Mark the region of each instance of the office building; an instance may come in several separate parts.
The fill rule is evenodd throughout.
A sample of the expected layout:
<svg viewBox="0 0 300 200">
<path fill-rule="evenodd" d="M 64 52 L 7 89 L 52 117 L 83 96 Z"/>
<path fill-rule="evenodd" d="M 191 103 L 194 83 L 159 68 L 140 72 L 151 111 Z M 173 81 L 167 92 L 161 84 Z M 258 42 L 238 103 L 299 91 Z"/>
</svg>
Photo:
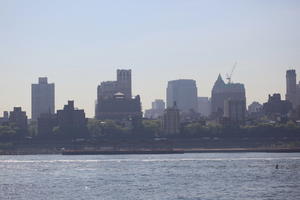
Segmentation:
<svg viewBox="0 0 300 200">
<path fill-rule="evenodd" d="M 269 97 L 268 102 L 263 104 L 263 110 L 265 114 L 270 115 L 287 115 L 292 109 L 292 103 L 288 100 L 281 100 L 281 95 L 279 94 L 273 94 L 273 96 L 269 95 Z"/>
<path fill-rule="evenodd" d="M 31 101 L 32 99 L 32 121 L 36 121 L 41 114 L 47 113 L 54 114 L 55 110 L 55 88 L 54 83 L 49 84 L 47 78 L 48 77 L 40 77 L 39 80 L 38 84 L 32 84 L 31 88 L 32 96 Z"/>
<path fill-rule="evenodd" d="M 197 89 L 196 82 L 195 80 L 185 79 L 180 79 L 178 80 L 169 81 L 168 83 L 167 90 L 167 108 L 172 108 L 175 101 L 177 105 L 177 107 L 180 111 L 181 112 L 189 112 L 192 110 L 196 112 L 198 111 L 198 106 Z"/>
<path fill-rule="evenodd" d="M 246 97 L 244 84 L 236 83 L 228 82 L 230 83 L 225 83 L 222 78 L 219 74 L 218 78 L 215 83 L 212 90 L 212 96 L 211 101 L 212 107 L 211 105 L 212 110 L 211 111 L 214 116 L 218 117 L 223 116 L 224 112 L 224 106 L 225 100 L 229 99 L 232 100 L 242 101 L 246 102 Z"/>
<path fill-rule="evenodd" d="M 28 119 L 25 111 L 24 110 L 23 112 L 21 107 L 14 107 L 13 111 L 10 112 L 9 117 L 9 123 L 16 125 L 20 130 L 20 131 L 23 136 L 27 134 L 28 130 L 28 123 L 27 121 Z"/>
</svg>

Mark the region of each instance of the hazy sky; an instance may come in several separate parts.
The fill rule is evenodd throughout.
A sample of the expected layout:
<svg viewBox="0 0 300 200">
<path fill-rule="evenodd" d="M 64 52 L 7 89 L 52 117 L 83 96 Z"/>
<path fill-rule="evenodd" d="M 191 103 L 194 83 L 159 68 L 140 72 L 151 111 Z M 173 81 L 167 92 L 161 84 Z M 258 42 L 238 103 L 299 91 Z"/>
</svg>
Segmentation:
<svg viewBox="0 0 300 200">
<path fill-rule="evenodd" d="M 168 80 L 183 78 L 196 79 L 199 96 L 210 96 L 212 86 L 220 72 L 224 77 L 231 69 L 236 60 L 238 64 L 232 81 L 245 83 L 248 104 L 255 100 L 262 102 L 266 101 L 268 94 L 278 92 L 285 95 L 285 71 L 292 67 L 298 71 L 298 81 L 300 76 L 300 1 L 282 0 L 217 1 L 185 0 L 116 0 L 112 1 L 70 0 L 0 0 L 0 67 L 1 71 L 0 86 L 0 111 L 11 110 L 15 106 L 22 106 L 31 117 L 31 83 L 36 83 L 39 76 L 48 76 L 49 82 L 55 82 L 56 92 L 56 109 L 61 109 L 68 99 L 74 99 L 76 107 L 85 109 L 88 117 L 94 116 L 94 105 L 97 85 L 103 81 L 116 79 L 116 68 L 133 69 L 133 94 L 140 94 L 143 108 L 149 108 L 152 100 L 159 98 L 165 99 L 165 92 Z"/>
</svg>

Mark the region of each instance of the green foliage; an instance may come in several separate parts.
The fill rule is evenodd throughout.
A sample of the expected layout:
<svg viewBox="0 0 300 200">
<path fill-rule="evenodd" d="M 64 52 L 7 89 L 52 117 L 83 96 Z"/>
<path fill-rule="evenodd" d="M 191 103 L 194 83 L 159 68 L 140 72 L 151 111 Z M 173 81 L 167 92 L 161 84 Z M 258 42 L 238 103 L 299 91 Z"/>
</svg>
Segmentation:
<svg viewBox="0 0 300 200">
<path fill-rule="evenodd" d="M 141 132 L 142 132 L 141 134 L 148 136 L 156 136 L 160 134 L 162 130 L 161 129 L 161 124 L 160 120 L 143 120 L 142 123 L 142 128 Z"/>
</svg>

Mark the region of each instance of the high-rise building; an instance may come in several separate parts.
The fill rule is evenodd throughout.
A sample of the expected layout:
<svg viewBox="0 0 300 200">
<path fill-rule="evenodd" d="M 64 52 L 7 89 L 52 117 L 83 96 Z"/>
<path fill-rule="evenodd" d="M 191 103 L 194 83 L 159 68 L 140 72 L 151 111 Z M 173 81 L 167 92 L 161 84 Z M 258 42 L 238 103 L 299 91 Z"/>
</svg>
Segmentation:
<svg viewBox="0 0 300 200">
<path fill-rule="evenodd" d="M 39 80 L 38 84 L 32 84 L 31 90 L 32 94 L 32 120 L 36 121 L 39 117 L 42 114 L 47 113 L 54 114 L 55 110 L 55 87 L 54 83 L 48 84 L 48 82 L 47 77 L 40 77 Z"/>
<path fill-rule="evenodd" d="M 117 80 L 115 81 L 105 81 L 100 84 L 97 89 L 97 98 L 98 102 L 100 99 L 106 99 L 113 98 L 116 93 L 120 93 L 124 94 L 125 98 L 129 99 L 132 98 L 132 91 L 131 70 L 118 69 L 117 72 Z"/>
<path fill-rule="evenodd" d="M 132 98 L 131 70 L 123 70 L 117 69 L 117 81 L 109 81 L 103 82 L 98 86 L 97 93 L 97 97 L 95 113 L 95 117 L 102 120 L 107 119 L 119 120 L 137 118 L 142 118 L 142 112 L 141 107 L 140 96 L 138 95 L 134 98 Z"/>
<path fill-rule="evenodd" d="M 179 110 L 176 105 L 176 103 L 173 103 L 175 104 L 171 107 L 168 107 L 164 112 L 163 118 L 162 121 L 162 127 L 164 131 L 164 134 L 167 135 L 178 134 L 180 131 L 180 117 Z"/>
<path fill-rule="evenodd" d="M 232 83 L 230 82 L 226 84 L 223 80 L 220 74 L 217 79 L 212 90 L 212 96 L 211 100 L 212 106 L 212 114 L 216 116 L 223 116 L 224 112 L 224 106 L 225 100 L 229 99 L 233 100 L 237 100 L 246 102 L 245 88 L 243 84 L 237 83 Z"/>
<path fill-rule="evenodd" d="M 211 99 L 210 101 L 209 97 L 198 97 L 198 111 L 201 115 L 206 117 L 210 116 L 211 112 Z"/>
<path fill-rule="evenodd" d="M 245 121 L 246 107 L 246 102 L 243 100 L 236 100 L 226 99 L 224 103 L 224 117 L 229 119 L 231 122 L 242 123 Z"/>
<path fill-rule="evenodd" d="M 286 100 L 290 101 L 292 103 L 293 107 L 296 107 L 298 103 L 297 102 L 297 88 L 296 71 L 294 70 L 287 70 L 286 75 Z"/>
<path fill-rule="evenodd" d="M 152 108 L 145 111 L 145 118 L 152 119 L 156 119 L 162 116 L 164 112 L 165 108 L 165 103 L 164 101 L 160 99 L 156 99 L 153 103 L 152 101 Z"/>
<path fill-rule="evenodd" d="M 196 82 L 195 80 L 185 79 L 180 79 L 178 80 L 169 81 L 168 83 L 167 92 L 167 108 L 171 108 L 176 101 L 177 107 L 180 111 L 181 112 L 188 112 L 192 110 L 196 112 L 198 111 L 198 107 L 197 90 Z"/>
</svg>

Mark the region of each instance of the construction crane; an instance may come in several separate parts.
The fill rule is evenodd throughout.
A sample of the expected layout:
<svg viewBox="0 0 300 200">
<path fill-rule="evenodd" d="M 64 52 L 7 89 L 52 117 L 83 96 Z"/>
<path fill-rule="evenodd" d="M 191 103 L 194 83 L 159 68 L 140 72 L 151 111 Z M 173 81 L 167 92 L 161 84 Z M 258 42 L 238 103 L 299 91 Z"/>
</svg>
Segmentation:
<svg viewBox="0 0 300 200">
<path fill-rule="evenodd" d="M 231 84 L 232 76 L 237 65 L 237 62 L 235 62 L 232 69 L 230 74 L 227 73 L 226 76 L 226 78 L 229 84 L 230 82 Z"/>
</svg>

